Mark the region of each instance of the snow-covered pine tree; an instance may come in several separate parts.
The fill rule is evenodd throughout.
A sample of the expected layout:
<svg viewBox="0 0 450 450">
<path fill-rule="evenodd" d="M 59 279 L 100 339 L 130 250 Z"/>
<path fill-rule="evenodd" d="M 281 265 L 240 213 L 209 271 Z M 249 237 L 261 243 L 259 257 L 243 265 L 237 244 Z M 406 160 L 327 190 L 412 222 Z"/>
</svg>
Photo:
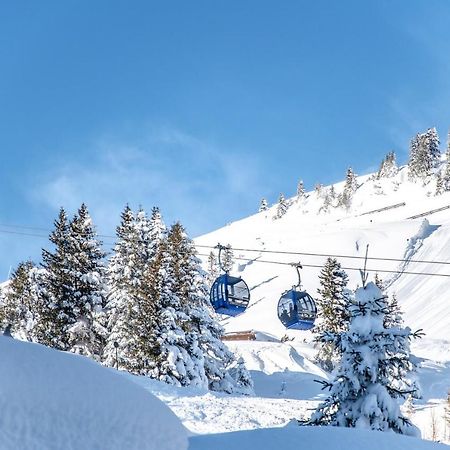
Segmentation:
<svg viewBox="0 0 450 450">
<path fill-rule="evenodd" d="M 222 267 L 225 272 L 230 272 L 233 267 L 235 263 L 234 257 L 234 253 L 232 249 L 231 244 L 227 244 L 223 250 L 222 249 L 221 260 Z"/>
<path fill-rule="evenodd" d="M 437 133 L 436 128 L 430 128 L 424 133 L 419 133 L 411 140 L 410 147 L 410 159 L 408 164 L 409 170 L 409 176 L 411 180 L 424 179 L 432 174 L 432 169 L 436 167 L 439 163 L 440 156 L 439 145 L 439 139 Z"/>
<path fill-rule="evenodd" d="M 121 215 L 121 221 L 116 230 L 116 241 L 107 269 L 107 304 L 105 308 L 107 334 L 107 338 L 102 360 L 105 365 L 130 369 L 128 358 L 129 324 L 130 320 L 129 316 L 133 309 L 131 305 L 134 298 L 132 294 L 140 279 L 141 274 L 137 273 L 137 260 L 139 241 L 136 227 L 135 216 L 127 204 Z M 116 358 L 116 350 L 114 342 L 118 345 L 117 354 L 118 362 Z"/>
<path fill-rule="evenodd" d="M 4 311 L 6 303 L 6 286 L 0 286 L 0 328 L 3 329 L 4 327 L 5 315 L 5 311 Z"/>
<path fill-rule="evenodd" d="M 409 149 L 409 159 L 408 164 L 409 174 L 409 178 L 413 181 L 420 177 L 424 176 L 423 172 L 424 170 L 423 157 L 422 153 L 423 153 L 421 134 L 418 133 L 411 139 Z"/>
<path fill-rule="evenodd" d="M 437 131 L 435 127 L 434 127 L 427 130 L 425 144 L 429 154 L 430 160 L 430 165 L 432 169 L 438 166 L 440 161 L 440 151 L 439 147 L 440 143 L 439 137 Z"/>
<path fill-rule="evenodd" d="M 332 200 L 334 200 L 337 196 L 334 185 L 331 185 L 330 189 L 329 190 L 329 195 Z"/>
<path fill-rule="evenodd" d="M 303 180 L 299 180 L 297 187 L 297 192 L 296 190 L 297 197 L 297 201 L 301 200 L 305 196 L 305 192 Z"/>
<path fill-rule="evenodd" d="M 200 261 L 196 255 L 196 248 L 185 232 L 181 224 L 177 223 L 170 230 L 168 235 L 169 267 L 169 274 L 172 281 L 172 292 L 178 299 L 184 316 L 180 316 L 182 328 L 186 334 L 187 350 L 194 365 L 189 374 L 190 380 L 189 384 L 200 385 L 206 385 L 210 390 L 250 394 L 252 390 L 252 382 L 243 362 L 237 363 L 233 355 L 221 340 L 224 330 L 218 323 L 208 301 L 208 293 L 203 272 L 200 266 Z"/>
<path fill-rule="evenodd" d="M 138 293 L 143 282 L 144 274 L 155 258 L 160 244 L 166 234 L 166 228 L 158 208 L 153 208 L 150 220 L 142 207 L 135 215 L 127 204 L 121 215 L 121 222 L 116 231 L 117 238 L 108 267 L 108 290 L 106 311 L 108 335 L 104 353 L 103 363 L 109 366 L 116 366 L 132 371 L 143 369 L 136 360 L 136 351 L 132 351 L 135 329 L 138 325 L 134 320 L 138 300 L 142 300 Z M 116 349 L 114 345 L 118 345 L 117 354 L 118 362 L 116 358 Z"/>
<path fill-rule="evenodd" d="M 338 206 L 343 208 L 347 210 L 350 208 L 352 201 L 353 195 L 358 187 L 356 176 L 350 166 L 347 170 L 346 179 L 342 193 L 338 197 Z"/>
<path fill-rule="evenodd" d="M 70 288 L 73 294 L 71 301 L 71 308 L 69 326 L 66 331 L 69 335 L 69 351 L 100 359 L 105 342 L 106 336 L 103 326 L 103 309 L 106 303 L 106 269 L 103 261 L 105 254 L 101 247 L 102 243 L 97 239 L 96 231 L 86 205 L 83 203 L 69 225 L 69 230 L 67 246 L 68 265 L 66 267 Z"/>
<path fill-rule="evenodd" d="M 218 263 L 217 255 L 212 251 L 211 251 L 208 256 L 207 263 L 207 274 L 206 279 L 207 285 L 210 289 L 213 283 L 219 275 L 220 271 Z"/>
<path fill-rule="evenodd" d="M 449 131 L 449 135 L 446 153 L 445 164 L 442 172 L 440 178 L 441 178 L 442 188 L 443 191 L 450 191 L 450 133 Z"/>
<path fill-rule="evenodd" d="M 258 213 L 259 212 L 263 212 L 268 210 L 269 208 L 267 200 L 264 198 L 262 198 L 260 204 Z"/>
<path fill-rule="evenodd" d="M 398 172 L 398 168 L 396 162 L 396 156 L 394 152 L 392 151 L 387 154 L 383 160 L 380 166 L 380 168 L 378 172 L 376 177 L 377 179 L 384 178 L 389 178 L 395 176 Z"/>
<path fill-rule="evenodd" d="M 450 389 L 447 394 L 447 396 L 444 409 L 444 418 L 447 429 L 450 429 Z"/>
<path fill-rule="evenodd" d="M 167 383 L 182 386 L 190 384 L 190 373 L 193 369 L 194 365 L 186 349 L 188 345 L 185 334 L 179 325 L 182 319 L 179 299 L 170 291 L 171 281 L 169 277 L 169 261 L 167 240 L 163 239 L 158 246 L 156 253 L 147 266 L 143 275 L 142 281 L 133 292 L 134 299 L 129 306 L 130 312 L 128 351 L 129 370 L 137 374 L 146 375 Z"/>
<path fill-rule="evenodd" d="M 338 199 L 337 206 L 349 210 L 351 206 L 352 200 L 352 193 L 346 189 L 345 189 L 338 195 Z"/>
<path fill-rule="evenodd" d="M 170 281 L 170 290 L 179 303 L 178 318 L 178 324 L 185 333 L 186 346 L 185 348 L 192 362 L 191 366 L 187 368 L 186 373 L 187 379 L 185 384 L 203 387 L 209 386 L 205 371 L 204 355 L 200 345 L 202 321 L 208 318 L 203 316 L 209 312 L 202 307 L 206 306 L 203 302 L 206 292 L 205 280 L 199 266 L 199 262 L 196 258 L 194 245 L 188 238 L 182 225 L 177 221 L 169 230 L 167 239 L 169 260 L 168 265 L 168 274 Z"/>
<path fill-rule="evenodd" d="M 403 410 L 405 414 L 408 419 L 412 419 L 415 409 L 414 408 L 414 399 L 412 395 L 410 394 L 409 394 L 406 399 L 403 405 L 402 406 L 402 412 Z"/>
<path fill-rule="evenodd" d="M 383 281 L 380 277 L 377 271 L 375 274 L 374 282 L 377 287 L 383 292 L 384 292 L 384 285 Z"/>
<path fill-rule="evenodd" d="M 323 196 L 323 203 L 319 210 L 319 214 L 321 212 L 328 213 L 332 204 L 332 197 L 330 193 L 330 190 L 325 190 L 325 192 Z"/>
<path fill-rule="evenodd" d="M 167 229 L 165 224 L 162 218 L 159 207 L 153 207 L 149 222 L 149 227 L 150 239 L 152 243 L 152 246 L 157 246 L 165 236 Z"/>
<path fill-rule="evenodd" d="M 326 261 L 324 266 L 319 275 L 320 285 L 318 292 L 320 296 L 317 300 L 318 312 L 318 319 L 313 330 L 319 350 L 315 358 L 325 370 L 331 371 L 339 360 L 340 356 L 339 348 L 336 348 L 334 344 L 327 339 L 323 339 L 325 332 L 338 333 L 347 330 L 349 321 L 348 303 L 349 301 L 349 292 L 346 288 L 348 281 L 348 276 L 336 259 L 329 257 Z"/>
<path fill-rule="evenodd" d="M 281 193 L 279 197 L 276 213 L 274 219 L 279 219 L 285 215 L 288 209 L 288 203 L 286 199 L 285 198 L 283 193 Z"/>
<path fill-rule="evenodd" d="M 436 187 L 435 194 L 436 196 L 441 195 L 444 191 L 444 182 L 443 177 L 441 173 L 439 173 L 437 174 L 436 183 Z"/>
<path fill-rule="evenodd" d="M 238 357 L 233 364 L 229 367 L 228 372 L 233 380 L 234 384 L 233 388 L 233 392 L 242 394 L 249 395 L 253 394 L 253 381 L 242 357 Z"/>
<path fill-rule="evenodd" d="M 402 311 L 399 304 L 394 292 L 391 297 L 386 299 L 387 307 L 385 315 L 384 324 L 385 328 L 399 328 L 403 326 Z"/>
<path fill-rule="evenodd" d="M 322 196 L 323 188 L 324 186 L 320 183 L 316 183 L 314 187 L 314 190 L 316 194 L 316 197 L 319 198 Z"/>
<path fill-rule="evenodd" d="M 344 186 L 344 190 L 346 190 L 350 193 L 352 194 L 357 190 L 358 186 L 358 184 L 356 176 L 351 167 L 347 169 L 345 185 Z"/>
<path fill-rule="evenodd" d="M 19 264 L 17 268 L 13 273 L 5 295 L 3 307 L 3 317 L 4 325 L 10 324 L 12 327 L 12 332 L 21 339 L 31 341 L 35 340 L 35 328 L 40 318 L 41 304 L 42 297 L 41 292 L 43 282 L 44 270 L 37 268 L 30 260 Z"/>
<path fill-rule="evenodd" d="M 44 249 L 42 254 L 44 270 L 40 296 L 41 300 L 40 305 L 39 320 L 35 327 L 36 339 L 40 342 L 59 349 L 81 353 L 98 358 L 101 351 L 102 339 L 94 323 L 96 316 L 100 312 L 104 302 L 104 268 L 102 260 L 104 255 L 96 238 L 92 222 L 84 203 L 78 211 L 73 220 L 69 224 L 65 210 L 61 208 L 58 218 L 55 222 L 55 229 L 50 236 L 50 240 L 54 245 L 54 252 Z"/>
<path fill-rule="evenodd" d="M 45 271 L 43 291 L 44 291 L 41 307 L 39 313 L 40 319 L 36 327 L 36 333 L 38 341 L 42 344 L 62 350 L 69 350 L 70 346 L 69 341 L 68 328 L 75 322 L 73 319 L 73 305 L 74 291 L 68 271 L 69 267 L 68 241 L 69 239 L 69 224 L 65 210 L 61 207 L 58 217 L 54 223 L 54 229 L 48 238 L 53 245 L 55 250 L 51 251 L 44 249 L 42 251 L 42 266 Z"/>
<path fill-rule="evenodd" d="M 348 331 L 336 334 L 328 333 L 328 338 L 342 351 L 342 357 L 332 382 L 322 382 L 330 391 L 328 398 L 318 406 L 310 419 L 304 423 L 308 425 L 326 425 L 364 428 L 382 431 L 392 431 L 402 434 L 420 436 L 420 431 L 401 413 L 397 400 L 399 398 L 405 398 L 412 392 L 405 377 L 414 367 L 407 342 L 417 335 L 408 328 L 394 328 L 386 329 L 383 324 L 387 305 L 382 293 L 374 283 L 370 282 L 364 288 L 356 289 L 354 302 L 350 307 L 350 322 Z"/>
</svg>

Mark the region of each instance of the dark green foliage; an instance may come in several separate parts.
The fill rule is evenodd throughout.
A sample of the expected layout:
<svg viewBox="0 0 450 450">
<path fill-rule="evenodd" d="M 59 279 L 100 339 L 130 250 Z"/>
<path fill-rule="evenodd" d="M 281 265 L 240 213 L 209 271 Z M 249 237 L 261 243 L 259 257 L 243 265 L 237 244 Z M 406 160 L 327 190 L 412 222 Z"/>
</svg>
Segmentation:
<svg viewBox="0 0 450 450">
<path fill-rule="evenodd" d="M 348 293 L 346 289 L 348 281 L 348 277 L 338 261 L 334 258 L 328 258 L 322 270 L 319 275 L 320 287 L 318 290 L 319 296 L 317 300 L 318 312 L 318 316 L 317 323 L 313 330 L 319 350 L 316 358 L 325 370 L 331 370 L 339 359 L 339 352 L 332 343 L 325 339 L 320 339 L 324 332 L 338 333 L 347 330 L 349 318 L 348 307 Z"/>
</svg>

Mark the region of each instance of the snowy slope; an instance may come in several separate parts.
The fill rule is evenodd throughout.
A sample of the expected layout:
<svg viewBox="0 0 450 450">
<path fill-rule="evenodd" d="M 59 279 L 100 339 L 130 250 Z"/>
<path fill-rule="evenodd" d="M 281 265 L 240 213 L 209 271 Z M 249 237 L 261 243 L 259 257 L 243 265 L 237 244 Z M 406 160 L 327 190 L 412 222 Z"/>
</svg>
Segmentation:
<svg viewBox="0 0 450 450">
<path fill-rule="evenodd" d="M 290 199 L 291 204 L 286 215 L 275 221 L 276 205 L 264 212 L 256 214 L 196 239 L 200 255 L 207 255 L 211 249 L 201 246 L 215 246 L 218 242 L 231 245 L 236 249 L 249 249 L 257 251 L 235 250 L 235 256 L 245 259 L 237 262 L 233 271 L 246 280 L 251 290 L 251 302 L 247 311 L 239 317 L 223 320 L 227 331 L 254 329 L 271 333 L 279 337 L 286 333 L 276 316 L 276 306 L 281 293 L 296 283 L 297 275 L 291 267 L 274 262 L 300 262 L 305 266 L 302 272 L 303 286 L 315 296 L 319 285 L 317 276 L 326 259 L 326 255 L 342 255 L 362 258 L 369 243 L 369 257 L 378 258 L 437 260 L 450 264 L 450 254 L 447 250 L 450 238 L 450 208 L 426 216 L 430 224 L 423 225 L 424 217 L 410 219 L 416 215 L 450 205 L 450 192 L 435 197 L 435 179 L 431 180 L 426 186 L 408 181 L 407 168 L 403 167 L 395 177 L 372 181 L 369 176 L 358 177 L 359 187 L 355 193 L 351 209 L 333 208 L 327 214 L 320 210 L 324 200 L 311 191 L 303 200 Z M 450 308 L 446 294 L 450 287 L 450 277 L 422 276 L 404 274 L 396 275 L 381 271 L 405 271 L 450 274 L 450 265 L 425 264 L 370 260 L 368 264 L 371 280 L 377 270 L 384 281 L 390 281 L 389 293 L 395 292 L 405 313 L 405 322 L 414 329 L 421 328 L 426 332 L 428 338 L 450 339 Z M 363 260 L 344 257 L 337 258 L 347 270 L 350 280 L 349 287 L 354 288 L 360 281 L 359 269 L 363 267 Z M 312 253 L 320 255 L 292 255 L 266 252 L 277 251 Z M 294 332 L 293 336 L 308 337 L 308 332 Z M 334 185 L 338 193 L 343 189 L 343 183 Z M 370 211 L 398 205 L 380 212 Z"/>
<path fill-rule="evenodd" d="M 182 450 L 187 448 L 186 431 L 174 414 L 160 401 L 146 391 L 125 379 L 114 371 L 103 367 L 86 358 L 53 350 L 37 344 L 26 343 L 0 336 L 0 450 L 72 450 L 76 449 L 91 450 L 146 450 Z"/>
<path fill-rule="evenodd" d="M 271 450 L 279 448 L 285 450 L 311 449 L 318 450 L 395 450 L 415 450 L 448 449 L 448 446 L 394 434 L 354 429 L 322 427 L 299 427 L 293 424 L 284 428 L 244 431 L 231 433 L 190 437 L 189 450 L 227 450 L 231 449 L 248 450 Z"/>
</svg>

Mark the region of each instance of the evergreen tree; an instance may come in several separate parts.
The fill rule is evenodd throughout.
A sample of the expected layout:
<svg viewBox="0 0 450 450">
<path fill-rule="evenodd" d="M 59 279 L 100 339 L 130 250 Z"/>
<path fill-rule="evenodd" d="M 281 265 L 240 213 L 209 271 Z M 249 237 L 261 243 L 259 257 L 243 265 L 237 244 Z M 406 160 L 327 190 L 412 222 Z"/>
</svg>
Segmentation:
<svg viewBox="0 0 450 450">
<path fill-rule="evenodd" d="M 346 179 L 344 187 L 344 191 L 345 190 L 352 194 L 357 190 L 358 186 L 357 180 L 356 176 L 351 167 L 350 166 L 347 170 Z"/>
<path fill-rule="evenodd" d="M 228 370 L 230 375 L 233 380 L 234 384 L 233 388 L 233 392 L 242 394 L 249 395 L 253 393 L 253 381 L 247 369 L 246 369 L 244 361 L 242 357 L 238 357 Z"/>
<path fill-rule="evenodd" d="M 333 206 L 333 201 L 336 197 L 336 193 L 333 185 L 328 189 L 326 189 L 323 195 L 323 203 L 320 209 L 319 208 L 319 212 L 325 212 L 325 213 L 329 212 L 331 206 Z"/>
<path fill-rule="evenodd" d="M 0 286 L 0 326 L 3 330 L 4 326 L 5 318 L 6 296 L 6 287 Z"/>
<path fill-rule="evenodd" d="M 386 329 L 383 324 L 387 306 L 380 290 L 371 282 L 364 287 L 356 290 L 354 303 L 350 307 L 350 322 L 348 331 L 341 333 L 328 333 L 326 337 L 340 349 L 342 357 L 334 378 L 331 382 L 322 382 L 330 391 L 328 398 L 317 407 L 310 420 L 305 423 L 311 425 L 326 425 L 365 428 L 382 431 L 394 431 L 401 434 L 418 436 L 420 432 L 401 412 L 397 402 L 397 398 L 405 398 L 412 392 L 405 377 L 414 367 L 410 354 L 408 341 L 415 336 L 409 328 L 394 328 Z"/>
<path fill-rule="evenodd" d="M 321 183 L 316 183 L 318 184 L 315 184 L 314 190 L 318 199 L 319 198 L 322 196 L 323 186 Z"/>
<path fill-rule="evenodd" d="M 344 190 L 338 197 L 338 206 L 343 208 L 347 210 L 351 207 L 352 196 L 348 191 L 344 189 Z"/>
<path fill-rule="evenodd" d="M 396 162 L 396 156 L 394 152 L 389 152 L 385 157 L 382 162 L 376 178 L 378 179 L 383 178 L 387 178 L 395 176 L 398 172 L 398 168 Z"/>
<path fill-rule="evenodd" d="M 83 203 L 69 225 L 68 254 L 67 260 L 68 264 L 66 268 L 73 296 L 71 300 L 70 325 L 68 329 L 70 351 L 92 357 L 100 358 L 106 336 L 103 326 L 103 309 L 106 303 L 106 289 L 105 285 L 106 269 L 103 261 L 105 254 L 101 248 L 101 243 L 97 238 L 95 229 L 85 204 Z"/>
<path fill-rule="evenodd" d="M 334 185 L 331 185 L 329 192 L 329 195 L 332 200 L 334 200 L 337 196 Z"/>
<path fill-rule="evenodd" d="M 179 324 L 183 319 L 179 300 L 170 289 L 171 284 L 167 241 L 163 240 L 158 247 L 155 255 L 147 266 L 143 275 L 142 283 L 135 289 L 133 302 L 129 306 L 132 310 L 129 325 L 130 329 L 128 346 L 130 370 L 134 373 L 151 377 L 167 383 L 179 386 L 189 385 L 194 365 L 186 349 L 188 345 L 185 334 Z"/>
<path fill-rule="evenodd" d="M 281 193 L 279 197 L 275 219 L 279 219 L 285 215 L 288 209 L 288 203 L 285 198 L 283 193 Z"/>
<path fill-rule="evenodd" d="M 207 263 L 207 276 L 206 278 L 207 284 L 210 288 L 211 287 L 215 280 L 216 280 L 220 273 L 217 256 L 213 251 L 211 251 L 208 256 Z"/>
<path fill-rule="evenodd" d="M 441 195 L 444 191 L 444 181 L 443 177 L 441 173 L 439 173 L 437 174 L 436 185 L 436 189 L 435 194 L 436 196 Z"/>
<path fill-rule="evenodd" d="M 152 212 L 149 223 L 149 227 L 150 239 L 153 246 L 157 246 L 161 241 L 165 237 L 167 230 L 166 226 L 162 218 L 159 207 L 152 207 Z"/>
<path fill-rule="evenodd" d="M 102 352 L 103 339 L 100 328 L 96 326 L 95 322 L 104 305 L 104 267 L 102 262 L 104 255 L 101 249 L 101 243 L 97 240 L 94 228 L 86 207 L 83 203 L 73 219 L 69 224 L 65 211 L 61 208 L 58 218 L 55 222 L 55 229 L 50 236 L 50 240 L 54 245 L 54 252 L 43 249 L 43 266 L 45 270 L 42 291 L 42 305 L 39 313 L 40 319 L 36 327 L 37 339 L 44 344 L 57 348 L 96 357 Z"/>
<path fill-rule="evenodd" d="M 68 329 L 75 321 L 73 315 L 73 306 L 74 290 L 70 279 L 68 267 L 69 252 L 68 248 L 69 232 L 69 224 L 65 210 L 61 207 L 58 217 L 54 223 L 54 229 L 50 235 L 49 240 L 54 246 L 54 252 L 43 249 L 42 254 L 43 261 L 42 265 L 45 272 L 42 306 L 40 313 L 40 320 L 37 326 L 36 332 L 40 343 L 62 350 L 69 350 L 70 346 L 69 341 Z"/>
<path fill-rule="evenodd" d="M 425 143 L 427 149 L 430 156 L 430 163 L 432 169 L 438 166 L 440 161 L 440 151 L 439 146 L 440 142 L 437 131 L 435 127 L 428 129 L 426 134 L 426 138 Z"/>
<path fill-rule="evenodd" d="M 234 253 L 230 244 L 227 244 L 223 250 L 222 249 L 221 257 L 221 261 L 222 269 L 226 272 L 232 271 L 231 270 L 235 263 L 234 257 Z"/>
<path fill-rule="evenodd" d="M 374 282 L 377 287 L 383 292 L 384 292 L 384 285 L 383 281 L 380 277 L 378 273 L 379 272 L 376 272 Z"/>
<path fill-rule="evenodd" d="M 395 293 L 391 297 L 386 299 L 387 306 L 385 314 L 384 323 L 384 328 L 400 328 L 403 326 L 402 311 L 399 304 L 397 299 Z"/>
<path fill-rule="evenodd" d="M 208 384 L 204 368 L 204 357 L 200 343 L 203 321 L 211 318 L 203 317 L 207 314 L 205 298 L 207 294 L 205 280 L 199 265 L 200 261 L 196 258 L 196 251 L 194 246 L 187 236 L 184 229 L 180 223 L 175 223 L 171 228 L 168 234 L 168 252 L 169 256 L 168 271 L 171 282 L 170 290 L 179 302 L 179 309 L 181 313 L 178 318 L 178 322 L 185 334 L 186 340 L 186 350 L 192 362 L 186 373 L 189 380 L 185 383 L 203 387 L 207 387 Z"/>
<path fill-rule="evenodd" d="M 297 187 L 297 192 L 296 190 L 297 197 L 298 202 L 300 199 L 304 198 L 305 194 L 305 192 L 303 180 L 299 180 Z"/>
<path fill-rule="evenodd" d="M 441 183 L 441 186 L 437 186 L 437 192 L 435 193 L 439 194 L 441 190 L 444 191 L 450 191 L 450 132 L 449 135 L 449 139 L 447 148 L 446 152 L 446 156 L 444 168 L 442 173 L 441 173 L 437 183 Z"/>
<path fill-rule="evenodd" d="M 41 289 L 43 273 L 43 269 L 38 269 L 30 260 L 19 264 L 17 268 L 13 273 L 7 290 L 4 297 L 3 310 L 3 320 L 5 325 L 10 324 L 15 335 L 22 339 L 31 341 L 35 340 L 35 328 L 40 318 L 39 313 L 41 309 Z"/>
<path fill-rule="evenodd" d="M 141 326 L 135 317 L 138 311 L 145 310 L 144 298 L 151 299 L 154 292 L 147 292 L 144 285 L 144 274 L 148 272 L 156 257 L 160 243 L 165 239 L 166 229 L 158 208 L 153 208 L 150 220 L 141 207 L 135 215 L 127 204 L 121 216 L 121 222 L 116 231 L 117 238 L 108 267 L 108 274 L 109 286 L 106 311 L 108 335 L 103 360 L 104 364 L 111 366 L 117 365 L 122 368 L 132 371 L 144 370 L 136 359 L 138 354 L 135 344 L 135 338 L 136 328 Z M 118 347 L 117 356 L 119 361 L 116 361 L 116 355 L 115 342 Z M 147 367 L 147 371 L 151 369 Z"/>
<path fill-rule="evenodd" d="M 327 339 L 322 339 L 325 332 L 338 333 L 345 331 L 348 327 L 349 317 L 348 309 L 349 293 L 346 288 L 348 281 L 348 277 L 338 261 L 334 258 L 328 258 L 322 270 L 319 275 L 320 285 L 318 292 L 320 296 L 317 300 L 318 312 L 318 317 L 317 324 L 313 329 L 319 349 L 316 359 L 325 370 L 331 371 L 340 358 L 339 348 Z"/>
<path fill-rule="evenodd" d="M 129 327 L 130 318 L 129 316 L 132 311 L 131 303 L 133 299 L 133 291 L 142 275 L 136 272 L 138 251 L 136 247 L 140 245 L 137 234 L 135 217 L 128 204 L 121 215 L 121 222 L 116 231 L 117 239 L 107 269 L 108 290 L 107 295 L 107 304 L 105 309 L 107 329 L 107 339 L 102 362 L 108 366 L 116 366 L 129 369 L 128 356 Z M 115 342 L 118 347 L 117 356 L 120 360 L 116 361 L 116 355 Z"/>
<path fill-rule="evenodd" d="M 424 133 L 418 134 L 411 140 L 410 147 L 410 159 L 408 164 L 409 170 L 409 176 L 413 181 L 417 179 L 424 179 L 432 174 L 432 169 L 436 167 L 439 163 L 440 156 L 439 145 L 439 139 L 435 128 L 430 128 Z"/>
<path fill-rule="evenodd" d="M 406 399 L 403 405 L 402 409 L 408 419 L 411 419 L 413 415 L 415 410 L 414 407 L 414 400 L 412 395 L 410 394 L 409 394 Z"/>
<path fill-rule="evenodd" d="M 338 206 L 344 208 L 348 210 L 351 206 L 352 200 L 353 195 L 356 190 L 358 186 L 356 176 L 353 171 L 352 168 L 348 168 L 346 176 L 346 179 L 342 193 L 338 197 Z"/>
<path fill-rule="evenodd" d="M 263 212 L 268 210 L 269 208 L 267 201 L 265 198 L 262 198 L 260 204 L 259 211 L 257 212 Z"/>
<path fill-rule="evenodd" d="M 233 355 L 221 340 L 223 333 L 223 328 L 216 322 L 214 314 L 209 305 L 208 296 L 204 275 L 193 243 L 186 234 L 181 224 L 177 223 L 171 229 L 168 236 L 169 252 L 169 272 L 172 283 L 171 291 L 179 300 L 182 313 L 181 320 L 181 326 L 186 335 L 187 351 L 193 363 L 188 374 L 190 379 L 189 384 L 202 386 L 206 384 L 209 389 L 228 392 L 250 393 L 252 389 L 251 379 L 243 363 L 236 363 Z"/>
<path fill-rule="evenodd" d="M 450 428 L 450 391 L 449 389 L 447 396 L 444 411 L 444 417 L 445 423 L 447 428 Z"/>
</svg>

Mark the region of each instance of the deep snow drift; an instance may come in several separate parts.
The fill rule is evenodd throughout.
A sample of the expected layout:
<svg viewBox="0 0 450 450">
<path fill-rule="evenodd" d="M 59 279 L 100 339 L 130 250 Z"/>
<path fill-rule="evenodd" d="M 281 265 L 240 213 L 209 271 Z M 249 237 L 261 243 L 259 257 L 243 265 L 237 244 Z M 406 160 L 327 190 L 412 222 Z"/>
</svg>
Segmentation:
<svg viewBox="0 0 450 450">
<path fill-rule="evenodd" d="M 84 357 L 57 351 L 37 344 L 25 343 L 0 335 L 0 450 L 69 450 L 73 449 L 94 450 L 183 450 L 187 448 L 186 431 L 177 418 L 162 402 L 135 384 L 130 382 L 111 369 L 107 369 Z"/>
<path fill-rule="evenodd" d="M 194 437 L 190 438 L 189 450 L 227 450 L 231 449 L 248 450 L 271 450 L 275 449 L 290 450 L 306 449 L 317 450 L 413 450 L 449 449 L 445 445 L 433 443 L 392 433 L 386 433 L 355 429 L 328 427 L 301 427 L 291 424 L 284 428 L 270 429 L 264 429 Z"/>
</svg>

